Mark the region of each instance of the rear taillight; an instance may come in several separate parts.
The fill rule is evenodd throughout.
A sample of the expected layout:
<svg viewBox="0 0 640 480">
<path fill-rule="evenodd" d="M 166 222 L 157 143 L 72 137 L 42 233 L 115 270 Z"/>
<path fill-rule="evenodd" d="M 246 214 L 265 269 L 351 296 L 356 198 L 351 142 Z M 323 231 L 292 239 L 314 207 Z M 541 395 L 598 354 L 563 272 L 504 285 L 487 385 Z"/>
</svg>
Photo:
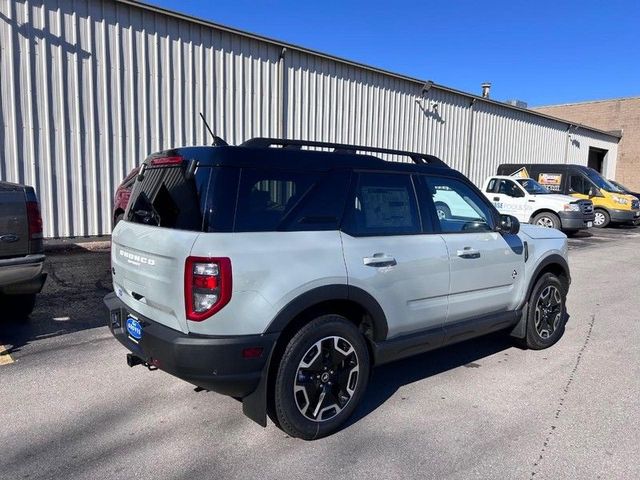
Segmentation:
<svg viewBox="0 0 640 480">
<path fill-rule="evenodd" d="M 154 166 L 165 165 L 174 165 L 181 164 L 184 159 L 180 156 L 170 156 L 168 157 L 161 157 L 155 158 L 150 161 L 150 164 Z"/>
<path fill-rule="evenodd" d="M 205 320 L 223 308 L 231 300 L 232 282 L 231 262 L 229 258 L 216 258 L 188 257 L 185 264 L 185 294 L 186 316 L 188 320 L 195 321 Z"/>
<path fill-rule="evenodd" d="M 28 201 L 26 204 L 28 222 L 29 236 L 29 240 L 36 240 L 42 238 L 43 231 L 43 227 L 42 220 L 38 203 L 34 201 Z"/>
</svg>

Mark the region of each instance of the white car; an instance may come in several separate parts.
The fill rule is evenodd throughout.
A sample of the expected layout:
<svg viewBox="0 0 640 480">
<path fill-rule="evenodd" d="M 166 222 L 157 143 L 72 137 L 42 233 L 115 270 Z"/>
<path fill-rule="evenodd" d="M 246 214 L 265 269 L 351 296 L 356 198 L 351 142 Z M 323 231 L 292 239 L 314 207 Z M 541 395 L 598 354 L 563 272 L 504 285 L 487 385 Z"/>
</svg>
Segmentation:
<svg viewBox="0 0 640 480">
<path fill-rule="evenodd" d="M 553 193 L 531 178 L 523 178 L 497 175 L 487 178 L 481 190 L 493 204 L 500 213 L 515 216 L 520 222 L 533 224 L 544 227 L 558 229 L 568 233 L 574 233 L 579 230 L 589 228 L 593 225 L 594 215 L 593 203 L 589 200 L 577 200 L 573 197 L 566 195 Z"/>
</svg>

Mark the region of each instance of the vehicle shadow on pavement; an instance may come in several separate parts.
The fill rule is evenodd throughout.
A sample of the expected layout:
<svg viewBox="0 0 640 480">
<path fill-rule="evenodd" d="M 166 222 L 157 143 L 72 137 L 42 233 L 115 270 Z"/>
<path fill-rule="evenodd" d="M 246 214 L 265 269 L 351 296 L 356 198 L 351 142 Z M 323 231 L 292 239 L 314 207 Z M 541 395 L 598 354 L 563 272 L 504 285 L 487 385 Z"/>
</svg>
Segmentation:
<svg viewBox="0 0 640 480">
<path fill-rule="evenodd" d="M 19 354 L 27 344 L 71 333 L 98 327 L 106 326 L 107 313 L 102 301 L 103 297 L 111 291 L 110 261 L 109 252 L 93 252 L 79 250 L 71 252 L 68 251 L 47 256 L 44 269 L 48 274 L 43 290 L 37 297 L 35 309 L 28 320 L 18 320 L 10 318 L 2 318 L 0 325 L 0 344 L 4 344 L 9 354 Z"/>
<path fill-rule="evenodd" d="M 368 415 L 384 404 L 401 387 L 465 365 L 471 368 L 480 368 L 475 362 L 484 358 L 508 349 L 514 346 L 514 340 L 503 332 L 470 340 L 451 346 L 377 367 L 374 371 L 364 396 L 360 404 L 343 428 L 347 428 Z"/>
</svg>

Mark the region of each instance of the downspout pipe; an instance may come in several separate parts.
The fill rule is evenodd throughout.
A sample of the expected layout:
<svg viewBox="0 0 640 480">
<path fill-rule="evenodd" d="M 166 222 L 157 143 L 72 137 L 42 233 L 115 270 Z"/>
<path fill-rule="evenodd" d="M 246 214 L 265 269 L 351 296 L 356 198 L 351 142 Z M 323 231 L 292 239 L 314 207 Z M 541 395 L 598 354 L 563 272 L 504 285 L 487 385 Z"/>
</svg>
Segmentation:
<svg viewBox="0 0 640 480">
<path fill-rule="evenodd" d="M 278 76 L 279 80 L 278 87 L 278 137 L 284 139 L 286 135 L 287 128 L 286 119 L 287 85 L 285 64 L 287 48 L 282 48 L 278 61 Z"/>
</svg>

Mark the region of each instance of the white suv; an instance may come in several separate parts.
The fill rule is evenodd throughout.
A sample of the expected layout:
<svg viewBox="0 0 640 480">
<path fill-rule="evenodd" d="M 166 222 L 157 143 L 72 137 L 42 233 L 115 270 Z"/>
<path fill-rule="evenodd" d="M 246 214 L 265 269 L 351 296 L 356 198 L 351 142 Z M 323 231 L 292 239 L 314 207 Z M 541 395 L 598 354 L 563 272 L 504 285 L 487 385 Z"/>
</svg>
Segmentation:
<svg viewBox="0 0 640 480">
<path fill-rule="evenodd" d="M 306 439 L 320 438 L 336 430 L 353 412 L 364 393 L 373 366 L 502 329 L 533 349 L 547 348 L 561 337 L 565 323 L 565 299 L 570 284 L 566 236 L 555 230 L 523 225 L 513 217 L 500 214 L 468 179 L 433 156 L 382 149 L 290 140 L 254 139 L 241 145 L 180 148 L 152 155 L 144 162 L 134 186 L 124 219 L 115 227 L 112 238 L 112 273 L 115 292 L 106 297 L 111 332 L 128 349 L 127 364 L 161 369 L 200 387 L 242 399 L 245 414 L 265 427 L 268 413 L 290 435 Z M 442 219 L 437 216 L 434 198 L 443 190 L 461 209 Z M 414 163 L 386 162 L 374 153 L 409 156 Z"/>
</svg>

